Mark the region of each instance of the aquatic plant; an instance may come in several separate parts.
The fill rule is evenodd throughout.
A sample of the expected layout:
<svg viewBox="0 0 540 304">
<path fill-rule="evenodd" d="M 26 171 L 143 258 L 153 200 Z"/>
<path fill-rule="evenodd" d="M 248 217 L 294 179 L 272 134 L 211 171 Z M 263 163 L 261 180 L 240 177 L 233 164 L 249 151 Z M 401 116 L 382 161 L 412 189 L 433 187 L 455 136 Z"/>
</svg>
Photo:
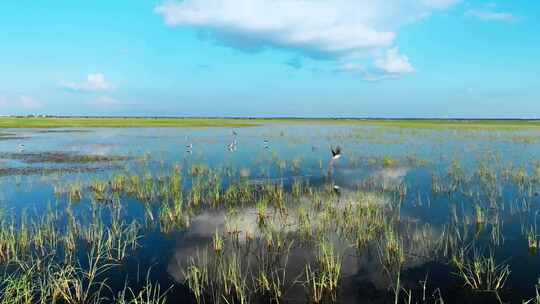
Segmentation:
<svg viewBox="0 0 540 304">
<path fill-rule="evenodd" d="M 420 294 L 406 269 L 429 262 L 453 266 L 466 287 L 474 291 L 498 292 L 506 286 L 511 267 L 505 263 L 497 264 L 492 255 L 486 257 L 461 253 L 471 246 L 488 245 L 496 252 L 511 232 L 504 226 L 522 225 L 520 242 L 534 251 L 538 244 L 536 225 L 530 224 L 538 206 L 539 164 L 525 159 L 515 164 L 505 162 L 494 152 L 486 151 L 486 147 L 463 147 L 468 158 L 458 161 L 462 151 L 433 151 L 435 161 L 421 162 L 416 150 L 393 156 L 380 156 L 378 150 L 365 149 L 365 142 L 385 144 L 408 143 L 402 147 L 416 149 L 408 136 L 430 136 L 425 132 L 396 131 L 395 138 L 385 138 L 384 131 L 364 132 L 342 130 L 329 140 L 351 141 L 363 155 L 354 155 L 354 150 L 341 162 L 344 175 L 327 176 L 327 154 L 313 149 L 313 157 L 294 156 L 282 159 L 277 151 L 261 152 L 252 163 L 211 165 L 203 161 L 203 154 L 184 159 L 184 164 L 168 167 L 167 161 L 149 154 L 112 173 L 75 176 L 66 184 L 60 173 L 54 176 L 45 174 L 36 179 L 35 185 L 55 185 L 55 201 L 45 210 L 38 204 L 35 211 L 22 211 L 8 203 L 10 214 L 0 213 L 0 263 L 6 274 L 0 275 L 0 303 L 70 303 L 166 303 L 168 294 L 149 275 L 141 288 L 133 288 L 132 266 L 150 240 L 171 241 L 180 236 L 191 237 L 190 224 L 205 228 L 193 249 L 197 255 L 178 257 L 182 273 L 174 278 L 184 282 L 197 303 L 287 302 L 291 291 L 304 288 L 308 302 L 340 302 L 340 291 L 350 277 L 344 261 L 352 257 L 363 263 L 369 258 L 370 270 L 384 273 L 385 295 L 400 303 L 423 303 L 442 300 L 441 292 L 426 301 L 426 282 L 422 287 L 423 299 L 414 298 Z M 469 143 L 490 135 L 469 132 L 445 133 L 441 135 Z M 31 192 L 32 179 L 18 177 L 6 183 Z M 416 167 L 406 180 L 393 176 L 399 165 Z M 118 288 L 119 284 L 107 286 L 109 277 L 121 277 L 126 271 L 124 290 Z M 293 138 L 289 142 L 300 145 L 297 149 L 306 149 L 307 140 Z M 349 177 L 348 168 L 359 169 L 360 181 Z M 87 263 L 89 250 L 98 264 Z M 393 182 L 380 181 L 379 170 Z M 424 140 L 438 140 L 438 133 Z M 421 183 L 410 180 L 418 176 Z M 104 271 L 91 271 L 102 266 Z M 508 134 L 507 142 L 514 142 Z"/>
<path fill-rule="evenodd" d="M 337 254 L 332 244 L 325 242 L 319 243 L 319 251 L 314 265 L 307 264 L 305 267 L 305 280 L 304 285 L 307 291 L 308 301 L 312 303 L 321 303 L 324 299 L 328 299 L 333 302 L 337 302 L 338 291 L 341 274 L 341 258 Z"/>
<path fill-rule="evenodd" d="M 503 288 L 510 274 L 510 268 L 506 263 L 497 264 L 492 254 L 485 257 L 476 252 L 473 255 L 471 259 L 462 251 L 460 254 L 453 257 L 452 261 L 457 270 L 457 275 L 464 280 L 464 285 L 476 291 L 491 291 L 495 292 Z"/>
</svg>

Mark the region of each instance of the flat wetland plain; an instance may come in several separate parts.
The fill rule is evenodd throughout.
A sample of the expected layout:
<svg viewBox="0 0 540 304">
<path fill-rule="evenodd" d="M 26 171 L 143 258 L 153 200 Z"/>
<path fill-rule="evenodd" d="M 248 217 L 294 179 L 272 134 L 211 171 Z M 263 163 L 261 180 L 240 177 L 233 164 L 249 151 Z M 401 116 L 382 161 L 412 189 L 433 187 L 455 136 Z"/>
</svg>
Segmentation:
<svg viewBox="0 0 540 304">
<path fill-rule="evenodd" d="M 254 303 L 540 303 L 540 235 L 537 221 L 540 208 L 540 121 L 530 120 L 328 119 L 137 118 L 24 118 L 0 117 L 0 304 L 61 303 L 71 304 Z M 342 147 L 342 158 L 333 159 L 329 147 Z"/>
<path fill-rule="evenodd" d="M 301 118 L 147 118 L 91 117 L 87 118 L 77 117 L 53 117 L 49 118 L 31 117 L 0 117 L 0 127 L 7 128 L 51 128 L 74 127 L 231 127 L 254 126 L 270 123 L 297 124 L 307 124 L 356 125 L 365 125 L 388 126 L 416 128 L 497 128 L 502 129 L 525 128 L 540 128 L 540 120 L 524 120 L 510 119 L 506 120 L 496 119 L 379 119 Z"/>
</svg>

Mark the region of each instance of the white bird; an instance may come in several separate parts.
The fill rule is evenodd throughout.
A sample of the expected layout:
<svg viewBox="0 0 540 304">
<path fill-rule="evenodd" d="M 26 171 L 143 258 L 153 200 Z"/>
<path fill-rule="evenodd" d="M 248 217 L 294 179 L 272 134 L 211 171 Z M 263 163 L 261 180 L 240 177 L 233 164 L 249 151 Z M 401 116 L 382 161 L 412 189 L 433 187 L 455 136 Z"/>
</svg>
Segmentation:
<svg viewBox="0 0 540 304">
<path fill-rule="evenodd" d="M 18 147 L 18 152 L 24 152 L 24 148 L 25 148 L 24 144 L 19 144 Z"/>
<path fill-rule="evenodd" d="M 227 147 L 229 151 L 233 152 L 237 150 L 238 143 L 236 139 L 236 132 L 232 131 L 234 132 L 233 135 L 235 135 L 231 143 L 227 144 Z"/>
<path fill-rule="evenodd" d="M 331 146 L 332 159 L 330 161 L 328 174 L 331 179 L 334 180 L 333 176 L 334 174 L 334 166 L 336 165 L 333 163 L 341 157 L 341 149 L 339 146 L 335 147 L 335 148 Z M 341 190 L 339 186 L 335 184 L 333 186 L 333 190 L 339 197 L 341 194 Z"/>
<path fill-rule="evenodd" d="M 331 148 L 332 156 L 332 160 L 336 160 L 340 158 L 341 158 L 342 154 L 341 153 L 341 149 L 338 145 L 335 149 L 332 146 Z"/>
<path fill-rule="evenodd" d="M 266 139 L 264 139 L 264 147 L 265 149 L 269 149 L 269 141 Z"/>
</svg>

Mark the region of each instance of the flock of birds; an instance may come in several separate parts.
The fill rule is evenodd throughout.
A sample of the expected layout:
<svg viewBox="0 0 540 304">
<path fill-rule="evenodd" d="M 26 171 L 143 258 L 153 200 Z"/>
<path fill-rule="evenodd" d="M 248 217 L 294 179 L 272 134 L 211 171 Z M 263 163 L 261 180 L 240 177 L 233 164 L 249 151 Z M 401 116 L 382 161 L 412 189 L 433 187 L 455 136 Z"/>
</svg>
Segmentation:
<svg viewBox="0 0 540 304">
<path fill-rule="evenodd" d="M 337 146 L 335 147 L 331 146 L 330 148 L 332 156 L 331 155 L 329 175 L 332 175 L 333 172 L 334 162 L 341 158 L 342 154 L 341 147 Z M 232 132 L 233 138 L 231 142 L 227 146 L 228 151 L 232 152 L 236 151 L 238 147 L 238 143 L 237 138 L 238 134 L 234 129 Z M 191 154 L 193 153 L 193 143 L 189 142 L 189 139 L 186 135 L 186 142 L 188 142 L 186 145 L 186 153 Z M 266 150 L 270 149 L 270 144 L 269 140 L 265 138 L 263 141 L 263 145 Z M 19 144 L 16 150 L 20 153 L 24 153 L 25 148 L 24 144 Z M 334 185 L 334 190 L 338 193 L 340 189 L 339 186 Z M 312 152 L 318 148 L 316 146 L 312 146 Z"/>
<path fill-rule="evenodd" d="M 238 143 L 237 138 L 238 133 L 234 129 L 232 132 L 233 138 L 231 143 L 227 144 L 227 149 L 232 152 L 236 151 L 238 147 Z M 332 163 L 337 160 L 341 157 L 341 149 L 338 145 L 337 147 L 330 147 L 332 155 L 331 162 Z M 193 144 L 190 142 L 186 144 L 186 153 L 191 154 L 193 153 Z M 264 149 L 270 149 L 270 143 L 268 139 L 264 139 L 263 142 Z M 24 152 L 25 148 L 24 144 L 19 144 L 16 150 L 20 153 Z M 312 146 L 312 152 L 318 148 L 316 146 Z M 189 141 L 189 139 L 186 135 L 186 141 Z"/>
<path fill-rule="evenodd" d="M 238 133 L 234 129 L 232 132 L 233 138 L 231 143 L 227 144 L 227 149 L 232 152 L 236 151 L 238 147 L 238 143 L 237 138 Z M 341 152 L 341 148 L 339 146 L 335 147 L 330 147 L 332 153 L 331 164 L 342 156 Z M 191 154 L 193 153 L 193 144 L 190 142 L 186 144 L 186 153 Z M 264 139 L 263 142 L 264 149 L 270 149 L 270 143 L 268 139 Z M 25 148 L 24 144 L 19 144 L 16 150 L 20 153 L 24 152 Z M 316 146 L 312 146 L 312 152 L 318 148 Z M 186 135 L 186 141 L 189 141 L 189 139 Z"/>
<path fill-rule="evenodd" d="M 232 141 L 228 144 L 227 145 L 227 150 L 231 152 L 236 152 L 238 147 L 238 143 L 237 138 L 238 134 L 234 129 L 232 132 L 233 137 Z M 330 148 L 332 156 L 331 159 L 331 164 L 332 166 L 333 162 L 341 158 L 342 154 L 341 147 L 337 146 L 335 147 L 331 146 Z M 186 144 L 186 153 L 191 154 L 193 153 L 193 144 L 190 142 Z M 270 144 L 269 140 L 265 138 L 263 142 L 264 149 L 270 149 Z M 312 151 L 314 151 L 318 148 L 316 146 L 312 146 Z M 189 141 L 189 139 L 186 135 L 186 141 Z"/>
<path fill-rule="evenodd" d="M 329 176 L 333 176 L 334 167 L 334 163 L 342 157 L 342 150 L 340 146 L 330 146 L 331 153 L 331 157 L 329 167 Z M 237 139 L 238 133 L 234 130 L 232 130 L 232 141 L 226 146 L 228 151 L 233 152 L 237 151 L 238 147 L 238 143 Z M 186 140 L 189 144 L 186 144 L 186 153 L 191 154 L 193 153 L 193 144 L 189 140 L 189 139 L 186 135 Z M 265 138 L 263 141 L 263 145 L 266 150 L 270 149 L 270 144 L 269 140 Z M 339 195 L 341 190 L 338 185 L 334 184 L 333 188 L 335 192 Z M 312 146 L 312 151 L 314 151 L 319 147 L 315 146 Z"/>
</svg>

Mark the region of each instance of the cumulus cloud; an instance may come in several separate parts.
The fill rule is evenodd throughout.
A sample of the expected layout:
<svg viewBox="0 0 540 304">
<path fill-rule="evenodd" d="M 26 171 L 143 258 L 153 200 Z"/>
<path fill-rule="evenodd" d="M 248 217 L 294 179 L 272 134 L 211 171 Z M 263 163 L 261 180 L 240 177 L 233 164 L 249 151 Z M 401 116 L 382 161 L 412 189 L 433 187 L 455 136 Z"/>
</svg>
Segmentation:
<svg viewBox="0 0 540 304">
<path fill-rule="evenodd" d="M 478 19 L 485 21 L 491 21 L 510 22 L 514 22 L 518 21 L 519 18 L 514 15 L 510 13 L 504 12 L 491 11 L 481 10 L 469 10 L 465 12 L 466 16 Z"/>
<path fill-rule="evenodd" d="M 405 74 L 415 72 L 409 61 L 408 57 L 399 53 L 399 51 L 397 48 L 393 48 L 386 51 L 385 55 L 380 57 L 375 60 L 375 66 L 382 71 L 392 75 Z"/>
<path fill-rule="evenodd" d="M 199 28 L 207 30 L 213 39 L 237 48 L 252 50 L 267 47 L 274 47 L 292 49 L 314 58 L 348 59 L 372 57 L 382 50 L 393 49 L 396 33 L 400 26 L 426 17 L 434 11 L 448 8 L 460 0 L 393 0 L 383 1 L 361 0 L 329 0 L 325 1 L 303 0 L 185 0 L 183 1 L 166 1 L 156 7 L 155 12 L 162 16 L 167 25 Z M 396 74 L 403 71 L 410 72 L 412 68 L 406 57 L 391 52 L 391 63 L 383 63 L 384 68 L 392 70 Z"/>
<path fill-rule="evenodd" d="M 62 86 L 67 89 L 79 92 L 98 92 L 109 91 L 113 89 L 113 86 L 106 80 L 104 75 L 100 73 L 96 73 L 92 74 L 88 74 L 86 80 L 80 83 L 70 82 L 62 83 Z"/>
<path fill-rule="evenodd" d="M 338 72 L 359 74 L 363 80 L 370 81 L 378 81 L 386 79 L 398 78 L 401 75 L 412 73 L 415 71 L 409 61 L 408 57 L 399 53 L 397 48 L 387 49 L 382 55 L 375 56 L 373 67 L 366 67 L 362 64 L 349 62 L 341 65 L 334 71 Z"/>
</svg>

